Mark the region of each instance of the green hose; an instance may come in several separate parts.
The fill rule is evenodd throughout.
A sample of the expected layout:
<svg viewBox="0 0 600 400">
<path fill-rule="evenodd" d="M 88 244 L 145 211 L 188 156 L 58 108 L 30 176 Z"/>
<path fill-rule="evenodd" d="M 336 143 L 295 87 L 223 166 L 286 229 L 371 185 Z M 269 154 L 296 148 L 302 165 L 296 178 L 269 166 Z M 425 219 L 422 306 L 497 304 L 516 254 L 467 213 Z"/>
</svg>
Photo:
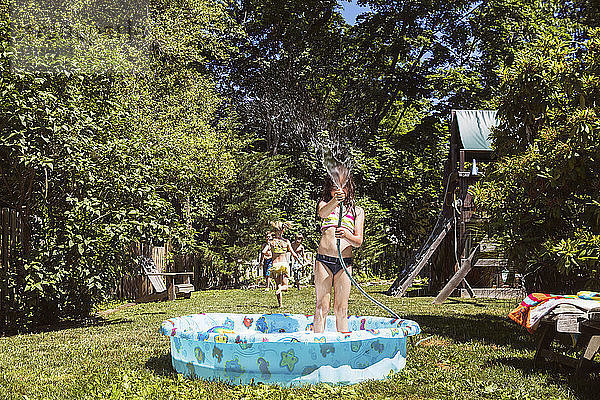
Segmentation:
<svg viewBox="0 0 600 400">
<path fill-rule="evenodd" d="M 391 314 L 395 319 L 400 319 L 400 316 L 392 310 L 375 299 L 365 292 L 359 284 L 357 283 L 348 270 L 341 253 L 341 242 L 338 237 L 337 242 L 338 257 L 342 267 L 349 278 L 352 284 L 366 297 L 374 303 Z M 343 205 L 340 201 L 339 206 L 339 212 L 338 227 L 341 227 L 342 223 L 343 209 Z"/>
</svg>

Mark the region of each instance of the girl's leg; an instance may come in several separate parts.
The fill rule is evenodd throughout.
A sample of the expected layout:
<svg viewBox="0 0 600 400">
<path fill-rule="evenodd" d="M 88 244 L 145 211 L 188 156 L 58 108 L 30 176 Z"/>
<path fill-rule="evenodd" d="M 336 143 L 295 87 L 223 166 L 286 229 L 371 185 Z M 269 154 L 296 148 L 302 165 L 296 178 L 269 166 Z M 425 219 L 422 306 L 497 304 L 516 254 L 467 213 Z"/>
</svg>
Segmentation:
<svg viewBox="0 0 600 400">
<path fill-rule="evenodd" d="M 282 293 L 280 292 L 288 291 L 289 287 L 289 277 L 284 273 L 282 274 L 281 275 L 281 279 L 277 281 L 277 293 Z"/>
<path fill-rule="evenodd" d="M 314 273 L 314 277 L 316 293 L 316 307 L 314 316 L 313 329 L 315 333 L 320 333 L 324 331 L 326 318 L 328 314 L 331 300 L 331 291 L 333 275 L 329 269 L 324 266 L 321 262 L 317 261 L 315 264 Z"/>
<path fill-rule="evenodd" d="M 289 276 L 285 273 L 282 278 L 282 282 L 281 291 L 288 291 L 289 289 Z"/>
<path fill-rule="evenodd" d="M 336 318 L 336 327 L 339 332 L 348 332 L 348 303 L 351 286 L 351 281 L 343 269 L 337 272 L 333 280 L 334 292 L 334 311 Z M 347 270 L 351 273 L 351 268 L 349 265 Z"/>
<path fill-rule="evenodd" d="M 282 308 L 282 293 L 280 289 L 279 289 L 281 286 L 283 278 L 283 274 L 279 273 L 275 275 L 275 283 L 278 288 L 276 291 L 276 296 L 278 303 L 278 307 Z"/>
<path fill-rule="evenodd" d="M 294 286 L 297 288 L 295 289 L 300 289 L 300 266 L 295 266 L 297 267 L 293 270 L 294 278 Z"/>
</svg>

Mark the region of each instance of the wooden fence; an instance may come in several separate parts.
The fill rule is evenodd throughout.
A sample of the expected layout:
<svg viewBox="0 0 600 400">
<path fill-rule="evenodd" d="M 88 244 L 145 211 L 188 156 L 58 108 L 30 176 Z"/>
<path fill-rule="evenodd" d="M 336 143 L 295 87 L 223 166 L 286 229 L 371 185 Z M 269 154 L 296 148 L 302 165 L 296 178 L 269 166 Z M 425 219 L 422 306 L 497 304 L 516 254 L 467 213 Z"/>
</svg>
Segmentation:
<svg viewBox="0 0 600 400">
<path fill-rule="evenodd" d="M 212 288 L 227 285 L 227 277 L 215 270 L 202 265 L 199 255 L 191 254 L 189 255 L 178 255 L 174 257 L 174 266 L 176 272 L 184 272 L 189 271 L 194 272 L 192 284 L 193 283 L 196 290 Z"/>
<path fill-rule="evenodd" d="M 257 267 L 257 263 L 239 261 L 237 270 L 233 273 L 226 273 L 219 271 L 218 267 L 207 265 L 206 260 L 202 260 L 199 255 L 191 254 L 189 255 L 176 255 L 174 258 L 174 272 L 194 272 L 192 283 L 193 283 L 196 290 L 200 290 L 216 288 L 221 288 L 238 287 L 240 283 L 258 275 L 260 273 Z"/>
<path fill-rule="evenodd" d="M 116 291 L 117 297 L 124 299 L 135 299 L 152 294 L 154 290 L 149 279 L 141 274 L 132 265 L 131 272 L 122 277 L 118 284 Z M 151 257 L 159 272 L 165 272 L 167 268 L 166 256 L 167 252 L 166 246 L 154 246 L 137 243 L 131 249 L 133 256 L 142 256 Z"/>
<path fill-rule="evenodd" d="M 167 262 L 168 246 L 151 246 L 143 244 L 136 244 L 131 250 L 133 255 L 151 257 L 159 272 L 194 272 L 192 282 L 196 290 L 215 288 L 235 287 L 244 281 L 253 280 L 258 276 L 262 276 L 262 267 L 258 266 L 258 261 L 252 262 L 240 262 L 238 270 L 233 274 L 224 273 L 213 267 L 205 264 L 199 256 L 194 254 L 186 255 L 173 255 L 171 263 Z M 123 277 L 119 282 L 116 292 L 117 297 L 124 299 L 134 299 L 153 294 L 153 288 L 148 278 L 142 275 L 132 266 L 131 272 Z"/>
<path fill-rule="evenodd" d="M 27 230 L 25 226 L 22 213 L 16 210 L 7 208 L 0 208 L 0 326 L 8 326 L 11 319 L 10 313 L 6 308 L 6 301 L 10 302 L 14 300 L 15 292 L 10 289 L 9 282 L 18 273 L 13 269 L 17 267 L 11 261 L 11 257 L 18 246 L 25 246 L 27 242 Z"/>
<path fill-rule="evenodd" d="M 151 257 L 159 272 L 163 272 L 166 271 L 166 256 L 167 250 L 166 246 L 163 246 L 159 247 L 152 247 L 151 253 Z"/>
</svg>

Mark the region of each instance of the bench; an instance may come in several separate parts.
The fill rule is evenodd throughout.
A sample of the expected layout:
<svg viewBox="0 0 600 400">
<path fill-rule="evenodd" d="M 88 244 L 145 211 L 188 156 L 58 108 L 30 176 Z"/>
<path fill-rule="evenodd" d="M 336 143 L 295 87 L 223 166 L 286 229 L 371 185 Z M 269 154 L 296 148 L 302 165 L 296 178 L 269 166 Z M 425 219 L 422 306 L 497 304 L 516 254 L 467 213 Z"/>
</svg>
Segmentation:
<svg viewBox="0 0 600 400">
<path fill-rule="evenodd" d="M 542 367 L 547 362 L 554 362 L 573 369 L 577 375 L 581 375 L 599 366 L 592 360 L 600 347 L 600 310 L 595 309 L 588 312 L 562 304 L 541 320 L 538 329 L 540 335 L 537 342 L 534 363 L 535 367 Z M 581 352 L 578 358 L 570 357 L 559 353 L 551 349 L 552 342 L 562 333 L 567 334 L 579 334 L 577 345 Z"/>
<path fill-rule="evenodd" d="M 191 294 L 195 289 L 190 279 L 193 275 L 193 272 L 158 272 L 156 267 L 152 259 L 148 257 L 140 257 L 139 262 L 142 272 L 150 281 L 154 290 L 154 293 L 136 299 L 136 302 L 145 302 L 162 300 L 166 299 L 170 300 L 174 300 L 179 297 L 191 298 Z M 184 281 L 180 283 L 176 283 L 180 277 Z M 166 285 L 164 280 L 166 280 Z"/>
</svg>

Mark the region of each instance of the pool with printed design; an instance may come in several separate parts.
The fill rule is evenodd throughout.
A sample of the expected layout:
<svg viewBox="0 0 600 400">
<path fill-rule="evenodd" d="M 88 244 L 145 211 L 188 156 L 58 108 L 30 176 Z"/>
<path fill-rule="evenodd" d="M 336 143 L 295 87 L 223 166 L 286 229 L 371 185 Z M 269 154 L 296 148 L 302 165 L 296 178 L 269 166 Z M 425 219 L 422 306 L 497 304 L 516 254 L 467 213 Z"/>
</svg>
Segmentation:
<svg viewBox="0 0 600 400">
<path fill-rule="evenodd" d="M 370 379 L 381 379 L 405 367 L 407 354 L 407 338 L 420 333 L 419 324 L 410 320 L 365 316 L 348 316 L 350 332 L 337 332 L 335 326 L 335 316 L 327 317 L 325 333 L 313 333 L 313 316 L 298 314 L 235 314 L 213 313 L 188 315 L 167 320 L 162 323 L 160 333 L 170 337 L 173 369 L 187 377 L 223 381 L 234 384 L 266 383 L 284 386 L 322 383 L 351 384 Z"/>
</svg>

